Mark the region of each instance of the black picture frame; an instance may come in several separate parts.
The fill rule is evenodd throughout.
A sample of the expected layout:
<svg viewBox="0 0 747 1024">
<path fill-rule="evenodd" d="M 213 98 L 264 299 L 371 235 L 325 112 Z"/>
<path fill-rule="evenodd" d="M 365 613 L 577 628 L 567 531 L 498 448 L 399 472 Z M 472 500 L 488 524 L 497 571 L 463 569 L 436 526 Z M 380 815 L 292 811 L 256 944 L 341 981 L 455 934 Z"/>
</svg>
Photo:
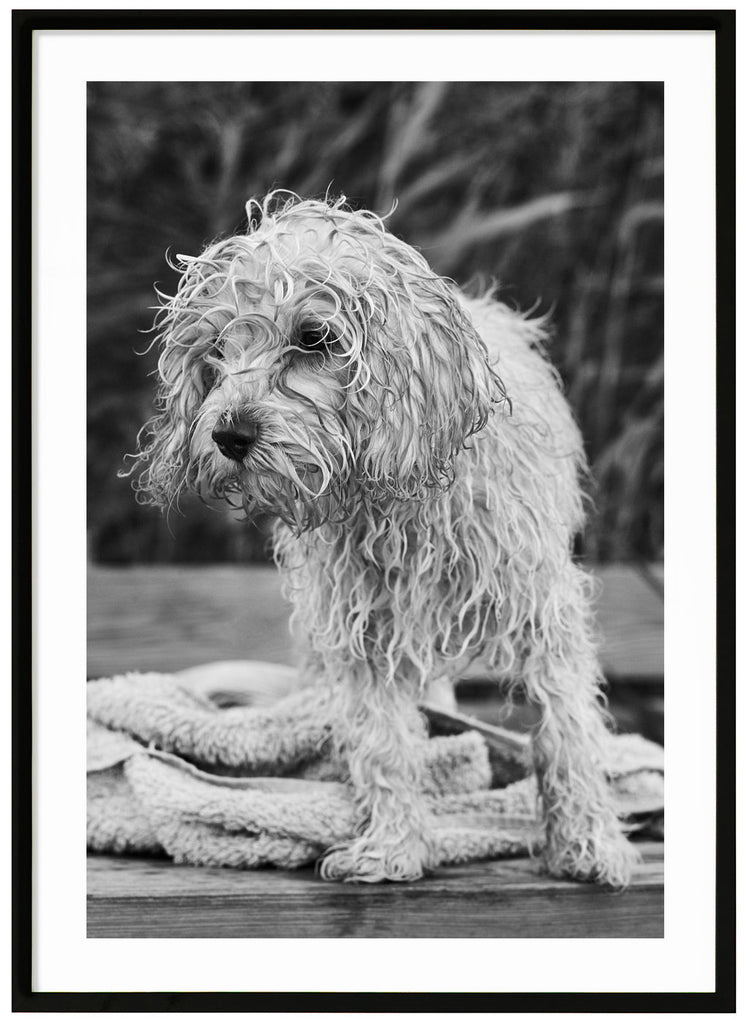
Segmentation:
<svg viewBox="0 0 747 1024">
<path fill-rule="evenodd" d="M 498 1011 L 731 1012 L 735 1007 L 735 670 L 734 468 L 733 429 L 736 404 L 735 375 L 735 12 L 731 10 L 669 11 L 187 11 L 105 11 L 25 10 L 13 12 L 13 323 L 12 348 L 13 418 L 12 458 L 13 600 L 13 1010 L 42 1012 L 101 1011 L 109 1012 L 240 1011 L 494 1012 Z M 322 29 L 472 31 L 495 29 L 713 32 L 716 45 L 718 364 L 717 382 L 718 478 L 718 753 L 715 990 L 711 993 L 580 993 L 246 992 L 41 992 L 32 990 L 32 828 L 31 779 L 34 712 L 29 682 L 34 671 L 32 603 L 32 465 L 28 446 L 34 432 L 29 385 L 32 371 L 31 181 L 32 137 L 32 38 L 36 31 L 241 29 L 304 30 Z"/>
</svg>

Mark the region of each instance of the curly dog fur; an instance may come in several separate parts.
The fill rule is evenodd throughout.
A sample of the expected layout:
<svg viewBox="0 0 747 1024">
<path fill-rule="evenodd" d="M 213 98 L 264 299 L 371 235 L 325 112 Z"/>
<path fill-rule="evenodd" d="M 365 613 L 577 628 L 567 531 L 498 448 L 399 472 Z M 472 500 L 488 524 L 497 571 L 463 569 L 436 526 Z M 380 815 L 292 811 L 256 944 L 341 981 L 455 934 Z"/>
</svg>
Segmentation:
<svg viewBox="0 0 747 1024">
<path fill-rule="evenodd" d="M 584 519 L 579 478 L 585 468 L 582 441 L 553 372 L 542 353 L 543 326 L 510 310 L 490 296 L 470 300 L 431 270 L 422 255 L 387 231 L 379 216 L 335 202 L 306 201 L 278 192 L 248 204 L 249 231 L 211 244 L 199 257 L 178 257 L 182 277 L 175 297 L 164 296 L 155 324 L 160 345 L 158 411 L 139 436 L 138 486 L 143 498 L 168 509 L 185 488 L 276 516 L 275 555 L 294 609 L 293 626 L 306 643 L 308 677 L 337 685 L 340 703 L 339 744 L 347 758 L 359 814 L 359 836 L 351 844 L 328 851 L 320 869 L 327 878 L 367 881 L 417 879 L 429 866 L 429 842 L 421 787 L 423 727 L 416 702 L 434 681 L 453 680 L 478 653 L 522 687 L 541 713 L 533 745 L 546 825 L 545 864 L 550 873 L 625 886 L 635 857 L 614 813 L 600 765 L 606 725 L 590 619 L 589 579 L 571 558 L 571 544 Z"/>
</svg>

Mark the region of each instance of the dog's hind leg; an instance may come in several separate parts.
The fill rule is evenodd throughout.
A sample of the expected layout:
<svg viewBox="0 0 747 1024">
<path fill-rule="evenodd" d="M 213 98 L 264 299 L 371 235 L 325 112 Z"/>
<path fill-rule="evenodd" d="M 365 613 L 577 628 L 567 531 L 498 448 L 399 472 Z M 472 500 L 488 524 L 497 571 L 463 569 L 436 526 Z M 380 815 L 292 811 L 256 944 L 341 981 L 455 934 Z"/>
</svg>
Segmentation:
<svg viewBox="0 0 747 1024">
<path fill-rule="evenodd" d="M 319 869 L 325 879 L 368 882 L 414 880 L 422 876 L 429 862 L 422 783 L 425 727 L 417 708 L 415 689 L 400 681 L 386 683 L 378 680 L 369 664 L 359 663 L 341 694 L 340 737 L 348 766 L 359 818 L 360 835 L 350 842 L 327 851 Z"/>
<path fill-rule="evenodd" d="M 590 609 L 586 574 L 571 562 L 549 589 L 537 609 L 524 668 L 524 681 L 529 699 L 540 708 L 542 715 L 533 738 L 534 761 L 541 793 L 546 830 L 545 864 L 550 873 L 625 887 L 637 854 L 626 838 L 614 810 L 604 770 L 604 750 L 608 735 L 599 685 L 601 677 L 590 628 Z"/>
</svg>

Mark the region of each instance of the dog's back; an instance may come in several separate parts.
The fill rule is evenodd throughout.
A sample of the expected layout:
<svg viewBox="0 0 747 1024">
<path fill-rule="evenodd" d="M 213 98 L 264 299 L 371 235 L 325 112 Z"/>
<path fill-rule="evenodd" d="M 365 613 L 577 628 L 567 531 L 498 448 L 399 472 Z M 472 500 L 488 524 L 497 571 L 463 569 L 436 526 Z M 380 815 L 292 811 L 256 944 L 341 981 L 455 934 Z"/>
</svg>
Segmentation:
<svg viewBox="0 0 747 1024">
<path fill-rule="evenodd" d="M 587 469 L 582 437 L 564 394 L 560 377 L 545 354 L 546 324 L 543 319 L 529 319 L 488 295 L 480 298 L 464 298 L 463 303 L 488 351 L 489 360 L 504 384 L 508 400 L 469 443 L 486 452 L 475 467 L 477 473 L 484 471 L 495 480 L 495 497 L 500 500 L 504 515 L 518 522 L 528 516 L 528 525 L 557 535 L 566 549 L 584 521 L 581 484 Z"/>
</svg>

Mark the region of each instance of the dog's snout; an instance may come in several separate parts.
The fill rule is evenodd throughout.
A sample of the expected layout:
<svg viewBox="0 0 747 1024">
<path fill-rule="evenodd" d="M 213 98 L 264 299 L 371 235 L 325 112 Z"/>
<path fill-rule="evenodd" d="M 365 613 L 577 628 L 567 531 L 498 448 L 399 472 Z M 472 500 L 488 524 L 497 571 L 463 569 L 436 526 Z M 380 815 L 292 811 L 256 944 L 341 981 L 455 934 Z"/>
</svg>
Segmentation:
<svg viewBox="0 0 747 1024">
<path fill-rule="evenodd" d="M 258 429 L 256 422 L 249 420 L 233 421 L 229 423 L 220 419 L 212 431 L 212 438 L 221 453 L 226 457 L 238 462 L 243 462 L 252 446 L 257 439 Z"/>
</svg>

